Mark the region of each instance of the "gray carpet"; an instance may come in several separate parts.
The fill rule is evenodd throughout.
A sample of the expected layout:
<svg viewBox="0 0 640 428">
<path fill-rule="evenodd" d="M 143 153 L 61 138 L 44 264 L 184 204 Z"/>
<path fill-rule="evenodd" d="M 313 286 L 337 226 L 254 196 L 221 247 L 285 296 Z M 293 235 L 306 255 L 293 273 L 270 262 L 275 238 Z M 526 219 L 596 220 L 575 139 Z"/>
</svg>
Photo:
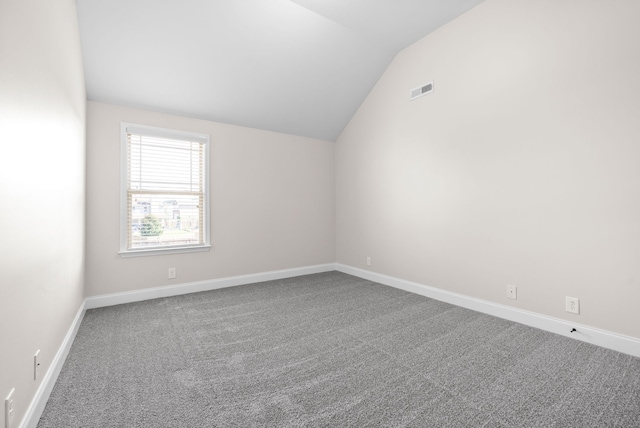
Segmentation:
<svg viewBox="0 0 640 428">
<path fill-rule="evenodd" d="M 331 272 L 87 311 L 74 343 L 40 421 L 38 427 L 362 427 L 640 427 L 640 359 L 340 273 Z"/>
</svg>

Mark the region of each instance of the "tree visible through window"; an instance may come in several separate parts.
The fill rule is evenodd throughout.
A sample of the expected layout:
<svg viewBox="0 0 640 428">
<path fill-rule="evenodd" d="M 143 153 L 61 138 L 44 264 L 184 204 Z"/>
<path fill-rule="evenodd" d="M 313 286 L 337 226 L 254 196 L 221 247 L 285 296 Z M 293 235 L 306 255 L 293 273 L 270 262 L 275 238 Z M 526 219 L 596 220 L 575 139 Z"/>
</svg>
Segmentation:
<svg viewBox="0 0 640 428">
<path fill-rule="evenodd" d="M 123 142 L 123 207 L 121 253 L 136 253 L 155 252 L 159 250 L 174 250 L 201 249 L 208 246 L 208 217 L 207 170 L 209 137 L 207 135 L 188 133 L 138 125 L 122 124 Z"/>
</svg>

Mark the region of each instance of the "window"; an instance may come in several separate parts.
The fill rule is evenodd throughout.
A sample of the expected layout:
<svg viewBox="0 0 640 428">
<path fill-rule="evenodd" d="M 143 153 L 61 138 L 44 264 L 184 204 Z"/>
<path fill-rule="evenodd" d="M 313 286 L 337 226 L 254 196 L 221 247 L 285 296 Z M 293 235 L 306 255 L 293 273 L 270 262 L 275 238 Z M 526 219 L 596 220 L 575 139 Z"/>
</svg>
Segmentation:
<svg viewBox="0 0 640 428">
<path fill-rule="evenodd" d="M 121 256 L 145 255 L 174 252 L 205 251 L 209 249 L 209 208 L 208 186 L 209 136 L 205 135 L 146 126 L 122 123 L 121 128 L 121 194 Z"/>
</svg>

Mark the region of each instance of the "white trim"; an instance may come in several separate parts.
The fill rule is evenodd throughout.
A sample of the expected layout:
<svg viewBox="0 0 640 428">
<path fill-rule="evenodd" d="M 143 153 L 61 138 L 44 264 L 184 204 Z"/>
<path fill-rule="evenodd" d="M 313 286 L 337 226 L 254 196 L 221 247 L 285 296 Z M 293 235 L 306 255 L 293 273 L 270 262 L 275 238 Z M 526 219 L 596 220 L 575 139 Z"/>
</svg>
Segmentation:
<svg viewBox="0 0 640 428">
<path fill-rule="evenodd" d="M 80 306 L 75 317 L 52 362 L 35 394 L 19 427 L 22 428 L 35 428 L 38 424 L 47 402 L 57 380 L 74 340 L 85 313 L 86 299 Z"/>
<path fill-rule="evenodd" d="M 543 315 L 451 292 L 421 284 L 337 263 L 335 269 L 341 272 L 438 300 L 530 326 L 620 352 L 640 358 L 640 339 L 635 338 Z M 571 333 L 572 328 L 576 328 L 576 332 Z"/>
<path fill-rule="evenodd" d="M 135 257 L 204 251 L 209 251 L 211 246 L 210 205 L 210 186 L 211 140 L 209 134 L 204 134 L 158 127 L 121 122 L 120 127 L 120 234 L 120 246 L 119 253 L 120 257 Z M 204 212 L 203 224 L 201 226 L 203 230 L 203 243 L 193 246 L 159 247 L 152 247 L 148 249 L 127 249 L 128 231 L 128 224 L 127 220 L 129 215 L 127 199 L 128 189 L 128 154 L 128 133 L 187 141 L 195 141 L 203 144 L 204 148 L 203 196 Z"/>
<path fill-rule="evenodd" d="M 119 219 L 120 249 L 120 253 L 127 251 L 127 238 L 128 234 L 126 220 L 128 217 L 127 188 L 128 177 L 127 168 L 128 163 L 127 146 L 127 123 L 121 122 L 120 139 L 120 215 Z"/>
<path fill-rule="evenodd" d="M 119 252 L 120 257 L 126 258 L 131 257 L 139 257 L 155 255 L 160 255 L 175 254 L 195 252 L 205 252 L 210 250 L 211 246 L 209 245 L 190 246 L 178 247 L 180 246 L 161 248 L 143 249 L 139 249 Z"/>
<path fill-rule="evenodd" d="M 237 276 L 182 284 L 144 289 L 140 290 L 89 297 L 86 300 L 86 309 L 90 309 L 128 303 L 205 291 L 266 281 L 293 277 L 316 273 L 327 272 L 335 270 L 335 263 L 267 272 Z"/>
</svg>

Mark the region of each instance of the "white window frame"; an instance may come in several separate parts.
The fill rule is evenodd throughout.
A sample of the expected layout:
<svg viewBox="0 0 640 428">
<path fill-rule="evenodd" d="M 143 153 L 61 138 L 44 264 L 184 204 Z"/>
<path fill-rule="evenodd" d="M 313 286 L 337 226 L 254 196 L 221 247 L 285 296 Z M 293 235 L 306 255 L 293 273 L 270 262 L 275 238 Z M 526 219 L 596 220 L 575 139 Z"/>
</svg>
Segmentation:
<svg viewBox="0 0 640 428">
<path fill-rule="evenodd" d="M 157 255 L 209 251 L 211 246 L 210 241 L 210 174 L 210 135 L 136 124 L 121 122 L 121 155 L 120 162 L 121 166 L 120 187 L 121 191 L 120 210 L 120 247 L 119 256 L 124 257 L 131 257 Z M 134 134 L 178 140 L 192 141 L 204 143 L 204 190 L 203 240 L 202 244 L 144 248 L 140 249 L 127 249 L 129 235 L 128 224 L 129 217 L 128 202 L 128 134 Z"/>
</svg>

